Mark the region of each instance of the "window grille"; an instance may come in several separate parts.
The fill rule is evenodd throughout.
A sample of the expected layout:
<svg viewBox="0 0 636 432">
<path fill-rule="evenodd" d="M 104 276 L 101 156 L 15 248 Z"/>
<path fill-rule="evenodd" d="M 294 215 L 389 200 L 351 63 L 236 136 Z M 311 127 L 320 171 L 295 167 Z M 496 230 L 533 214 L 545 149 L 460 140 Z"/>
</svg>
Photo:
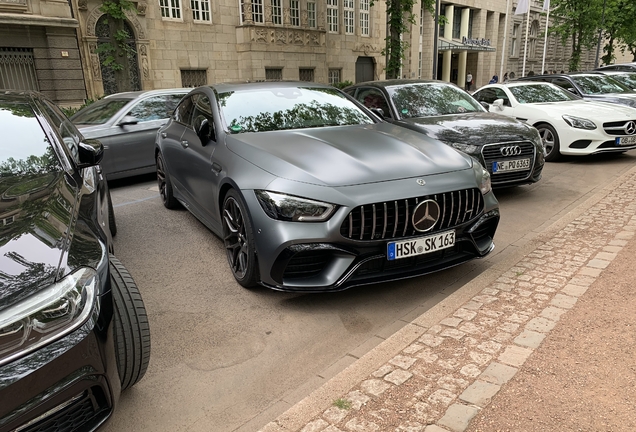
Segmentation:
<svg viewBox="0 0 636 432">
<path fill-rule="evenodd" d="M 369 26 L 370 18 L 370 0 L 360 0 L 359 7 L 359 15 L 360 23 L 359 21 L 360 31 L 361 36 L 369 36 L 370 32 L 370 24 Z"/>
<path fill-rule="evenodd" d="M 265 71 L 265 79 L 269 81 L 278 81 L 282 80 L 282 68 L 266 68 Z"/>
<path fill-rule="evenodd" d="M 300 26 L 300 4 L 299 0 L 290 0 L 290 24 L 293 26 Z"/>
<path fill-rule="evenodd" d="M 23 90 L 39 90 L 36 72 L 34 65 L 33 50 L 25 48 L 0 48 L 0 88 L 4 89 Z"/>
<path fill-rule="evenodd" d="M 187 87 L 189 88 L 202 86 L 207 84 L 207 70 L 203 69 L 204 70 L 181 70 L 181 77 L 182 87 Z"/>
<path fill-rule="evenodd" d="M 191 0 L 191 7 L 194 21 L 205 22 L 211 22 L 210 7 L 210 0 Z"/>
<path fill-rule="evenodd" d="M 329 84 L 334 85 L 341 82 L 341 78 L 340 77 L 341 73 L 341 69 L 329 69 L 328 74 L 328 80 Z"/>
<path fill-rule="evenodd" d="M 354 0 L 343 0 L 343 18 L 345 29 L 345 34 L 354 34 L 354 27 L 355 5 Z"/>
<path fill-rule="evenodd" d="M 327 0 L 327 17 L 328 31 L 334 33 L 338 33 L 339 29 L 338 20 L 338 0 Z"/>
<path fill-rule="evenodd" d="M 300 68 L 299 71 L 299 79 L 300 81 L 304 81 L 313 82 L 314 80 L 314 69 L 312 68 Z"/>
<path fill-rule="evenodd" d="M 182 20 L 181 9 L 181 5 L 180 0 L 160 0 L 160 6 L 162 17 L 166 19 L 175 19 Z"/>
<path fill-rule="evenodd" d="M 307 16 L 308 20 L 307 24 L 309 28 L 315 28 L 316 26 L 316 5 L 315 1 L 308 1 L 307 4 Z"/>
</svg>

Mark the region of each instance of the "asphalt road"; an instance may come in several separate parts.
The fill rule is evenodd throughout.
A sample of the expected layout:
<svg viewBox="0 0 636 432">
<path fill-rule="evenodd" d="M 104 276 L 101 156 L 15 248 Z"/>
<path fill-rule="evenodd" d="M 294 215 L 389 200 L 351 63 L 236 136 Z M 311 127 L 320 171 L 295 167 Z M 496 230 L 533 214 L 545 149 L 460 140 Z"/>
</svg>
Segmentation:
<svg viewBox="0 0 636 432">
<path fill-rule="evenodd" d="M 124 393 L 106 431 L 255 431 L 401 327 L 523 244 L 532 233 L 538 233 L 636 163 L 636 152 L 623 155 L 576 159 L 546 165 L 542 181 L 537 184 L 497 191 L 503 218 L 495 239 L 496 249 L 489 257 L 429 276 L 398 282 L 355 288 L 341 293 L 325 294 L 286 294 L 263 289 L 245 290 L 235 283 L 227 265 L 222 242 L 185 210 L 169 211 L 162 206 L 153 177 L 140 178 L 112 184 L 111 189 L 119 231 L 115 243 L 116 256 L 127 266 L 140 288 L 149 314 L 152 336 L 152 356 L 147 376 L 132 389 Z"/>
</svg>

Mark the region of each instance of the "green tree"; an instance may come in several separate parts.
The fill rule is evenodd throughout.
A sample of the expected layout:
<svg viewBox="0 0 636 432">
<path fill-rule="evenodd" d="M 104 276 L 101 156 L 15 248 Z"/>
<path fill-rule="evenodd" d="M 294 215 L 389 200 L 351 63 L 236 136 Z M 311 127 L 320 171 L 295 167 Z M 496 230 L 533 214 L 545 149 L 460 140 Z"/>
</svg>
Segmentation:
<svg viewBox="0 0 636 432">
<path fill-rule="evenodd" d="M 564 43 L 569 39 L 571 39 L 572 54 L 569 63 L 569 71 L 576 71 L 580 69 L 582 50 L 585 48 L 590 49 L 596 45 L 601 20 L 602 6 L 602 0 L 553 0 L 551 14 L 554 19 L 554 24 L 550 30 L 558 35 Z"/>
<path fill-rule="evenodd" d="M 103 65 L 113 70 L 116 83 L 116 87 L 119 92 L 129 91 L 133 90 L 131 77 L 132 73 L 129 58 L 133 53 L 132 48 L 125 42 L 133 36 L 128 33 L 125 25 L 126 15 L 126 11 L 136 11 L 135 6 L 133 2 L 129 0 L 104 0 L 100 9 L 107 17 L 107 21 L 109 29 L 109 42 L 101 43 L 97 49 L 98 53 L 106 55 Z"/>
<path fill-rule="evenodd" d="M 614 0 L 619 2 L 616 12 L 619 16 L 620 20 L 622 24 L 616 29 L 616 38 L 620 43 L 624 45 L 622 49 L 630 52 L 633 58 L 633 61 L 636 61 L 636 25 L 633 24 L 636 22 L 636 3 L 632 0 Z"/>
</svg>

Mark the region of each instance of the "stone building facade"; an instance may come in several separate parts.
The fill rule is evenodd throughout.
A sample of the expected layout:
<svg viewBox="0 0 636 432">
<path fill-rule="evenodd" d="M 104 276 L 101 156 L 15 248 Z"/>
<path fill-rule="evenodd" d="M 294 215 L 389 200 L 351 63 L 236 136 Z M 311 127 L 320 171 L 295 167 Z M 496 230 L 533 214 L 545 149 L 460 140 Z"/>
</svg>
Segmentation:
<svg viewBox="0 0 636 432">
<path fill-rule="evenodd" d="M 79 24 L 66 0 L 0 0 L 0 89 L 38 90 L 56 102 L 65 105 L 79 105 L 86 98 L 85 81 L 76 30 Z"/>
</svg>

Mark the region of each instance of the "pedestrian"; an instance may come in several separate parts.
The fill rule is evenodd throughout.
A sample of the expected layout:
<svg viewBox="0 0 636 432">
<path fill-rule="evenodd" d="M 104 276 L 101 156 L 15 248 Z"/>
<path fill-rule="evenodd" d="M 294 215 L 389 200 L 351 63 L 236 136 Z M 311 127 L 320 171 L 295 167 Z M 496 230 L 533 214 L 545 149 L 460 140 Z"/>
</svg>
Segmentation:
<svg viewBox="0 0 636 432">
<path fill-rule="evenodd" d="M 503 77 L 503 83 L 507 83 L 509 81 L 508 72 L 506 72 Z"/>
<path fill-rule="evenodd" d="M 470 71 L 468 71 L 468 73 L 466 77 L 466 85 L 465 87 L 466 91 L 470 91 L 471 90 L 471 86 L 473 82 L 473 77 Z"/>
<path fill-rule="evenodd" d="M 489 82 L 489 84 L 493 84 L 498 83 L 498 76 L 495 74 Z"/>
</svg>

